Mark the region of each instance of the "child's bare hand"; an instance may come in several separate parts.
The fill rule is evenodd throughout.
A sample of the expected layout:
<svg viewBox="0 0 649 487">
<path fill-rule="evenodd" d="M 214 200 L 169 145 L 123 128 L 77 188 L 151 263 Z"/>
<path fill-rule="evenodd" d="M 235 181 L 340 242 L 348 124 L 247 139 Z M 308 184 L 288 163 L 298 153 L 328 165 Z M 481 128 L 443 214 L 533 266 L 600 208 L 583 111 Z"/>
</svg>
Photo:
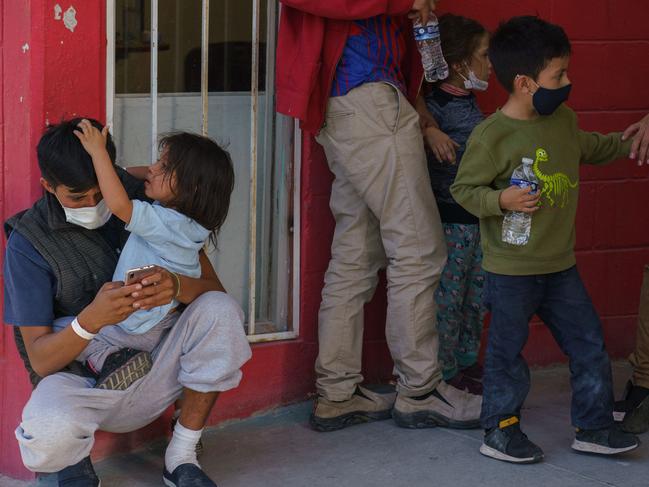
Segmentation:
<svg viewBox="0 0 649 487">
<path fill-rule="evenodd" d="M 425 129 L 424 134 L 425 141 L 435 156 L 440 161 L 446 161 L 450 163 L 456 163 L 456 149 L 460 147 L 458 143 L 451 139 L 448 135 L 437 128 L 430 126 Z"/>
<path fill-rule="evenodd" d="M 522 188 L 518 186 L 513 185 L 501 192 L 499 200 L 500 207 L 505 210 L 525 212 L 526 213 L 532 213 L 536 211 L 541 207 L 538 206 L 540 199 L 540 192 L 531 193 L 532 187 Z"/>
<path fill-rule="evenodd" d="M 87 120 L 83 119 L 78 125 L 79 129 L 75 129 L 74 132 L 89 155 L 94 158 L 106 152 L 106 144 L 108 133 L 108 128 L 106 125 L 101 131 L 95 127 Z"/>
</svg>

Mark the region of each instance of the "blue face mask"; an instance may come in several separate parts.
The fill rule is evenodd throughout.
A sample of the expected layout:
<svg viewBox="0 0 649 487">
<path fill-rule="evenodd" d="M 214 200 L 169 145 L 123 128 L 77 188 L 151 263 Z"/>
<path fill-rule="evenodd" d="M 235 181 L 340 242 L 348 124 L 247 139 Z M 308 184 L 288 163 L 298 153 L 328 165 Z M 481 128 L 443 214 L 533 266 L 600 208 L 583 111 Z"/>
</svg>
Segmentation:
<svg viewBox="0 0 649 487">
<path fill-rule="evenodd" d="M 532 98 L 532 102 L 535 109 L 540 115 L 550 115 L 563 103 L 568 99 L 572 85 L 570 84 L 557 89 L 550 89 L 544 88 L 537 84 L 538 88 Z"/>
</svg>

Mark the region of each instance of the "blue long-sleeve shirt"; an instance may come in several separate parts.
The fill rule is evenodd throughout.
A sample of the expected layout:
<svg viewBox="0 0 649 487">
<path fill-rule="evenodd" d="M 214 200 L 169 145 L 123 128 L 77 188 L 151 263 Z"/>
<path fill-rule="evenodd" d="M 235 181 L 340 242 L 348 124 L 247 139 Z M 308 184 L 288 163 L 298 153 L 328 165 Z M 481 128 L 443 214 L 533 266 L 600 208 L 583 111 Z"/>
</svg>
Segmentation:
<svg viewBox="0 0 649 487">
<path fill-rule="evenodd" d="M 475 96 L 471 93 L 464 95 L 452 94 L 437 86 L 425 97 L 427 107 L 437 122 L 441 131 L 445 133 L 460 146 L 456 150 L 456 163 L 452 164 L 444 161 L 438 161 L 430 150 L 427 154 L 427 159 L 432 188 L 438 205 L 442 222 L 449 223 L 478 224 L 478 219 L 459 205 L 454 199 L 450 192 L 450 187 L 453 183 L 457 174 L 466 147 L 466 143 L 473 129 L 484 120 L 484 116 L 478 107 Z"/>
</svg>

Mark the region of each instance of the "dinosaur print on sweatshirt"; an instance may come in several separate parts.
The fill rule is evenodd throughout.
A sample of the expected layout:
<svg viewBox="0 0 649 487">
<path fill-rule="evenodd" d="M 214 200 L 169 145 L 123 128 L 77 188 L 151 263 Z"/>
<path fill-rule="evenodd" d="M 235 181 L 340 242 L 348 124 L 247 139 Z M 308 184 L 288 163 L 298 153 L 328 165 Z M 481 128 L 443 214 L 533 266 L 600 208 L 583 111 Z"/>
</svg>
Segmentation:
<svg viewBox="0 0 649 487">
<path fill-rule="evenodd" d="M 548 152 L 541 148 L 538 148 L 535 153 L 535 157 L 533 167 L 533 172 L 542 184 L 541 197 L 546 199 L 551 207 L 558 206 L 562 209 L 568 201 L 569 194 L 569 190 L 578 187 L 578 181 L 572 182 L 566 174 L 559 172 L 552 174 L 545 174 L 540 167 L 540 163 L 547 163 L 549 160 Z"/>
</svg>

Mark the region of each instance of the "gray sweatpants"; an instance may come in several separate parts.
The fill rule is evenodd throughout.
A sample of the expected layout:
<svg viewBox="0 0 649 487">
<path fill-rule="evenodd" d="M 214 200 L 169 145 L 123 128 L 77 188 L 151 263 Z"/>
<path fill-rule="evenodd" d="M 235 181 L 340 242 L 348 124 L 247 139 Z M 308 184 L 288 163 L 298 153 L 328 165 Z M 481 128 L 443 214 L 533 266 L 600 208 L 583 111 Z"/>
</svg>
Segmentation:
<svg viewBox="0 0 649 487">
<path fill-rule="evenodd" d="M 89 455 L 93 445 L 95 431 L 99 429 L 110 432 L 129 432 L 147 425 L 163 413 L 180 395 L 184 387 L 200 392 L 226 391 L 237 387 L 242 377 L 240 368 L 252 355 L 243 328 L 243 313 L 237 303 L 225 293 L 209 292 L 199 297 L 181 313 L 169 315 L 148 334 L 138 336 L 125 334 L 117 327 L 109 327 L 89 344 L 89 353 L 96 355 L 105 347 L 108 354 L 118 348 L 129 347 L 150 350 L 153 358 L 153 366 L 151 371 L 124 391 L 94 389 L 94 380 L 66 373 L 58 373 L 45 377 L 33 392 L 23 411 L 22 421 L 15 432 L 25 467 L 36 472 L 55 472 L 78 462 Z M 158 334 L 158 344 L 150 348 L 151 339 Z"/>
</svg>

